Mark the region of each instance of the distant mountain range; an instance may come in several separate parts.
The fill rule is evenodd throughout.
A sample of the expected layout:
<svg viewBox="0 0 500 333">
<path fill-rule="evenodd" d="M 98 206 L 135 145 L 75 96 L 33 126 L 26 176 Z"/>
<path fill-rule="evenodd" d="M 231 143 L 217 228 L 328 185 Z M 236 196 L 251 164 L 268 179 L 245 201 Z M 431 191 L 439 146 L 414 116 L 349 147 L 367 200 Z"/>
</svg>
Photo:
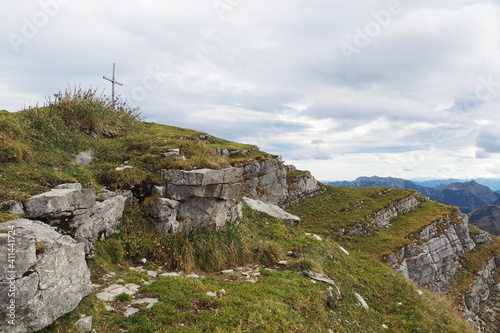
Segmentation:
<svg viewBox="0 0 500 333">
<path fill-rule="evenodd" d="M 324 182 L 334 186 L 357 187 L 387 186 L 404 189 L 413 189 L 435 201 L 459 207 L 462 212 L 469 213 L 483 206 L 493 204 L 500 204 L 500 194 L 493 192 L 490 187 L 480 184 L 477 180 L 465 181 L 454 181 L 454 179 L 444 180 L 420 181 L 416 182 L 399 178 L 391 177 L 383 177 L 374 176 L 370 177 L 359 177 L 352 181 Z M 483 183 L 487 181 L 491 184 L 500 184 L 500 180 L 492 179 L 482 179 Z"/>
<path fill-rule="evenodd" d="M 449 184 L 454 183 L 460 182 L 461 183 L 468 182 L 472 180 L 480 184 L 488 187 L 492 190 L 496 192 L 496 191 L 500 191 L 500 178 L 476 178 L 474 179 L 444 179 L 426 180 L 412 179 L 411 181 L 415 184 L 422 186 L 427 187 L 438 189 L 442 188 Z"/>
<path fill-rule="evenodd" d="M 496 205 L 486 205 L 468 214 L 469 218 L 469 223 L 473 224 L 495 235 L 500 235 L 500 207 Z"/>
</svg>

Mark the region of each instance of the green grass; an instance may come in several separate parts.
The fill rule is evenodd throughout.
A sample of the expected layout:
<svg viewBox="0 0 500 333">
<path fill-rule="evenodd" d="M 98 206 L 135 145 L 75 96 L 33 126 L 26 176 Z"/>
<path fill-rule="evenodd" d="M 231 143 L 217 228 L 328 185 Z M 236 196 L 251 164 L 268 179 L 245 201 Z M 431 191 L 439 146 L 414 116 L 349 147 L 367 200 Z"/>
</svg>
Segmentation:
<svg viewBox="0 0 500 333">
<path fill-rule="evenodd" d="M 129 302 L 131 300 L 131 296 L 129 294 L 125 293 L 121 293 L 115 296 L 115 300 L 118 302 L 124 303 L 125 302 Z"/>
</svg>

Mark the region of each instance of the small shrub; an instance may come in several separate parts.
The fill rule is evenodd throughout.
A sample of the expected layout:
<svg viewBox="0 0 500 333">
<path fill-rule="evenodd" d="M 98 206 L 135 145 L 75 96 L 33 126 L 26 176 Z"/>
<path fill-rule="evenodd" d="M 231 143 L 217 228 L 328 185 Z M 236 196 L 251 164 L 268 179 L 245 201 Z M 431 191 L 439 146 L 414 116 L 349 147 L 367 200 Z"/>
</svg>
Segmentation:
<svg viewBox="0 0 500 333">
<path fill-rule="evenodd" d="M 115 296 L 115 301 L 123 303 L 123 302 L 127 302 L 131 300 L 131 296 L 128 294 L 124 292 Z"/>
</svg>

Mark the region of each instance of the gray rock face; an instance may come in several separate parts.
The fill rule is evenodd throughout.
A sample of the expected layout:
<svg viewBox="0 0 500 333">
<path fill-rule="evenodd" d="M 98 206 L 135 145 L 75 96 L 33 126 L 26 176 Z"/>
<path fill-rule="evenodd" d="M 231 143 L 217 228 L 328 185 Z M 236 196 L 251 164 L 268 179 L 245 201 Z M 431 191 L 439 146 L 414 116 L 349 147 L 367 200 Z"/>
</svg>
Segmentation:
<svg viewBox="0 0 500 333">
<path fill-rule="evenodd" d="M 236 200 L 226 200 L 215 198 L 194 197 L 189 200 L 182 202 L 179 207 L 178 220 L 181 221 L 181 231 L 194 231 L 207 228 L 213 230 L 218 230 L 236 225 L 240 221 L 242 216 L 241 203 L 237 203 Z"/>
<path fill-rule="evenodd" d="M 220 183 L 216 184 L 212 184 L 203 186 L 194 186 L 180 185 L 168 184 L 166 190 L 166 196 L 176 200 L 185 200 L 191 197 L 221 198 L 227 200 L 233 200 L 237 198 L 240 192 L 241 188 L 241 183 Z"/>
<path fill-rule="evenodd" d="M 67 222 L 70 217 L 81 214 L 95 204 L 96 198 L 95 192 L 91 189 L 82 189 L 81 184 L 63 184 L 50 191 L 32 197 L 24 202 L 26 217 L 30 219 L 41 220 L 53 226 L 57 226 L 61 228 L 66 228 L 65 222 Z"/>
<path fill-rule="evenodd" d="M 319 194 L 321 190 L 319 184 L 309 172 L 303 172 L 295 177 L 287 177 L 288 172 L 293 172 L 298 170 L 293 166 L 285 166 L 279 157 L 248 165 L 243 168 L 245 181 L 243 183 L 242 191 L 252 198 L 283 207 L 287 207 Z"/>
<path fill-rule="evenodd" d="M 244 197 L 242 200 L 243 203 L 253 210 L 261 212 L 282 220 L 289 224 L 294 225 L 300 223 L 300 218 L 285 211 L 278 206 L 262 202 L 262 201 L 250 199 L 251 198 Z"/>
<path fill-rule="evenodd" d="M 126 196 L 116 195 L 101 202 L 98 202 L 82 215 L 76 216 L 73 220 L 73 225 L 75 225 L 75 229 L 70 234 L 78 241 L 85 243 L 85 247 L 86 253 L 91 253 L 93 248 L 94 241 L 105 238 L 118 232 L 119 223 L 125 208 Z"/>
<path fill-rule="evenodd" d="M 162 170 L 162 175 L 169 184 L 191 186 L 203 186 L 217 184 L 224 184 L 242 182 L 243 170 L 240 168 L 227 168 L 222 170 L 202 169 L 189 171 L 177 170 Z"/>
<path fill-rule="evenodd" d="M 410 239 L 411 243 L 398 251 L 398 252 L 387 257 L 388 261 L 393 264 L 393 268 L 400 271 L 410 280 L 419 286 L 422 286 L 439 293 L 443 291 L 448 281 L 452 278 L 459 266 L 460 257 L 465 253 L 470 251 L 476 246 L 469 236 L 466 215 L 461 214 L 457 217 L 453 218 L 448 218 L 432 223 L 421 231 L 417 236 Z"/>
<path fill-rule="evenodd" d="M 287 172 L 285 167 L 280 159 L 272 159 L 261 162 L 248 165 L 243 168 L 246 180 L 243 186 L 243 191 L 248 194 L 252 198 L 257 199 L 271 204 L 280 205 L 286 202 L 288 197 L 288 186 L 286 180 Z"/>
<path fill-rule="evenodd" d="M 127 197 L 111 191 L 105 191 L 97 196 L 93 189 L 82 189 L 81 184 L 75 183 L 59 185 L 51 191 L 34 196 L 24 202 L 24 208 L 26 217 L 33 220 L 39 220 L 57 228 L 62 233 L 69 235 L 78 241 L 85 243 L 85 250 L 88 255 L 92 255 L 93 245 L 94 241 L 108 236 L 117 232 L 120 219 L 122 217 Z M 96 201 L 98 199 L 103 201 Z"/>
<path fill-rule="evenodd" d="M 498 315 L 500 312 L 500 284 L 496 284 L 491 287 L 490 288 L 489 296 L 487 300 L 480 305 L 475 311 L 476 312 L 481 314 L 481 318 L 474 316 L 475 312 L 470 312 L 472 315 L 469 321 L 475 324 L 475 326 L 481 328 L 481 332 L 490 333 L 495 333 L 500 332 L 500 319 Z"/>
<path fill-rule="evenodd" d="M 146 208 L 146 211 L 152 222 L 155 227 L 161 232 L 165 234 L 174 233 L 179 232 L 180 224 L 177 220 L 177 216 L 179 208 L 179 202 L 177 201 L 165 198 L 156 198 L 154 204 L 151 206 Z"/>
<path fill-rule="evenodd" d="M 217 230 L 235 225 L 241 220 L 241 205 L 237 202 L 240 192 L 243 179 L 243 169 L 234 167 L 220 170 L 203 169 L 190 171 L 176 170 L 162 170 L 162 174 L 167 182 L 165 193 L 166 200 L 157 199 L 148 212 L 154 225 L 165 233 L 175 233 L 183 231 L 188 232 L 207 228 Z"/>
<path fill-rule="evenodd" d="M 88 295 L 92 289 L 90 278 L 90 273 L 85 260 L 84 244 L 76 243 L 69 235 L 62 236 L 53 228 L 44 223 L 25 219 L 20 219 L 0 224 L 0 230 L 15 230 L 15 256 L 14 267 L 0 265 L 0 305 L 15 304 L 15 325 L 9 325 L 9 320 L 13 320 L 13 312 L 7 311 L 0 311 L 0 332 L 33 332 L 41 329 L 49 325 L 56 319 L 62 315 L 73 310 L 84 296 Z M 0 254 L 1 258 L 7 258 L 12 240 L 8 234 L 0 233 Z M 9 270 L 15 270 L 16 274 L 11 274 Z"/>
<path fill-rule="evenodd" d="M 94 154 L 94 151 L 92 150 L 88 150 L 78 154 L 73 162 L 73 165 L 81 166 L 85 166 L 90 164 L 92 162 Z"/>
</svg>

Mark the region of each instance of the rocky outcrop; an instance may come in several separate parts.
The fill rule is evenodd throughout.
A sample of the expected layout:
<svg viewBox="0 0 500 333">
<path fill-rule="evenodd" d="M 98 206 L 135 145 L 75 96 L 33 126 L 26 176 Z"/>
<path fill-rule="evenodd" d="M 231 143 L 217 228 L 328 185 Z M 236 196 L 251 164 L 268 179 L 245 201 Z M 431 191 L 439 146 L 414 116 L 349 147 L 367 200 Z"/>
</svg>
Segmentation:
<svg viewBox="0 0 500 333">
<path fill-rule="evenodd" d="M 457 212 L 456 216 L 449 216 L 433 223 L 429 225 L 416 234 L 409 236 L 410 243 L 401 249 L 396 253 L 390 255 L 386 258 L 388 262 L 392 264 L 395 269 L 402 272 L 404 276 L 419 286 L 422 286 L 439 293 L 444 291 L 446 285 L 454 275 L 460 265 L 460 257 L 465 253 L 474 249 L 475 244 L 469 236 L 467 220 L 467 216 Z"/>
<path fill-rule="evenodd" d="M 256 199 L 283 207 L 287 207 L 305 200 L 321 193 L 321 186 L 308 171 L 299 171 L 293 166 L 285 166 L 280 157 L 277 157 L 258 162 L 251 163 L 243 167 L 243 172 L 244 180 L 242 191 L 250 197 Z"/>
<path fill-rule="evenodd" d="M 489 288 L 488 298 L 480 304 L 478 308 L 474 309 L 475 313 L 481 313 L 481 319 L 477 316 L 472 315 L 470 320 L 474 323 L 479 327 L 481 327 L 481 331 L 485 333 L 495 333 L 500 331 L 500 319 L 498 315 L 500 312 L 500 284 L 496 284 Z M 498 278 L 498 272 L 493 278 Z"/>
<path fill-rule="evenodd" d="M 180 226 L 180 222 L 176 220 L 179 208 L 179 202 L 172 199 L 156 197 L 153 202 L 145 207 L 147 213 L 154 227 L 158 230 L 164 234 L 174 234 L 179 232 Z"/>
<path fill-rule="evenodd" d="M 4 311 L 0 311 L 0 332 L 34 332 L 47 326 L 60 316 L 71 311 L 78 305 L 82 298 L 90 293 L 92 289 L 90 278 L 90 273 L 85 260 L 84 244 L 78 243 L 69 236 L 60 234 L 53 228 L 42 222 L 23 219 L 20 219 L 0 224 L 0 254 L 1 258 L 9 258 L 9 265 L 0 265 L 0 302 L 4 307 Z"/>
<path fill-rule="evenodd" d="M 381 210 L 376 212 L 367 218 L 371 227 L 376 228 L 380 228 L 385 226 L 389 224 L 398 216 L 407 214 L 417 208 L 420 202 L 418 198 L 419 194 L 415 192 L 412 194 L 387 206 L 387 207 Z"/>
<path fill-rule="evenodd" d="M 203 169 L 189 171 L 179 170 L 162 170 L 161 173 L 166 182 L 165 186 L 157 186 L 152 190 L 158 198 L 154 199 L 146 205 L 147 212 L 153 224 L 164 233 L 175 233 L 183 231 L 191 231 L 207 228 L 217 230 L 237 225 L 241 218 L 241 205 L 239 201 L 240 195 L 244 194 L 269 204 L 285 206 L 291 203 L 295 203 L 320 193 L 320 186 L 308 172 L 297 171 L 293 166 L 286 167 L 280 158 L 269 158 L 260 162 L 249 161 L 245 166 L 239 166 L 219 170 Z"/>
<path fill-rule="evenodd" d="M 95 240 L 106 237 L 117 232 L 119 223 L 123 213 L 128 195 L 123 195 L 110 191 L 104 191 L 97 196 L 93 189 L 83 189 L 80 183 L 71 183 L 57 186 L 52 190 L 32 197 L 23 202 L 8 203 L 12 212 L 28 219 L 41 221 L 56 228 L 59 233 L 69 235 L 76 240 L 85 244 L 85 250 L 88 255 L 92 255 L 93 245 Z"/>
<path fill-rule="evenodd" d="M 420 202 L 419 198 L 419 194 L 415 192 L 402 199 L 396 201 L 390 204 L 383 209 L 375 212 L 370 215 L 365 217 L 365 223 L 358 222 L 349 227 L 340 228 L 339 231 L 349 236 L 371 235 L 376 229 L 384 227 L 389 227 L 391 222 L 398 216 L 407 214 L 412 211 L 418 208 Z M 365 202 L 361 201 L 355 204 L 354 203 L 354 208 L 359 208 L 363 206 Z M 378 194 L 380 196 L 392 190 L 391 188 L 383 191 Z"/>
<path fill-rule="evenodd" d="M 284 221 L 284 222 L 292 225 L 296 225 L 300 222 L 300 218 L 285 211 L 281 208 L 275 205 L 265 203 L 259 200 L 254 200 L 246 197 L 242 198 L 242 202 L 251 209 L 257 211 L 264 213 Z"/>
<path fill-rule="evenodd" d="M 157 198 L 152 205 L 148 205 L 148 214 L 156 227 L 165 233 L 175 233 L 183 231 L 191 231 L 209 228 L 217 230 L 237 224 L 241 218 L 241 205 L 238 201 L 243 179 L 243 169 L 234 167 L 219 170 L 203 169 L 189 171 L 177 170 L 162 170 L 162 176 L 167 180 L 164 194 L 165 198 Z"/>
<path fill-rule="evenodd" d="M 62 230 L 67 230 L 72 229 L 71 222 L 72 218 L 82 214 L 96 203 L 96 196 L 93 189 L 82 189 L 81 184 L 76 183 L 74 184 L 65 184 L 57 186 L 50 191 L 31 197 L 23 203 L 26 217 L 30 219 L 34 219 L 43 221 Z"/>
</svg>

